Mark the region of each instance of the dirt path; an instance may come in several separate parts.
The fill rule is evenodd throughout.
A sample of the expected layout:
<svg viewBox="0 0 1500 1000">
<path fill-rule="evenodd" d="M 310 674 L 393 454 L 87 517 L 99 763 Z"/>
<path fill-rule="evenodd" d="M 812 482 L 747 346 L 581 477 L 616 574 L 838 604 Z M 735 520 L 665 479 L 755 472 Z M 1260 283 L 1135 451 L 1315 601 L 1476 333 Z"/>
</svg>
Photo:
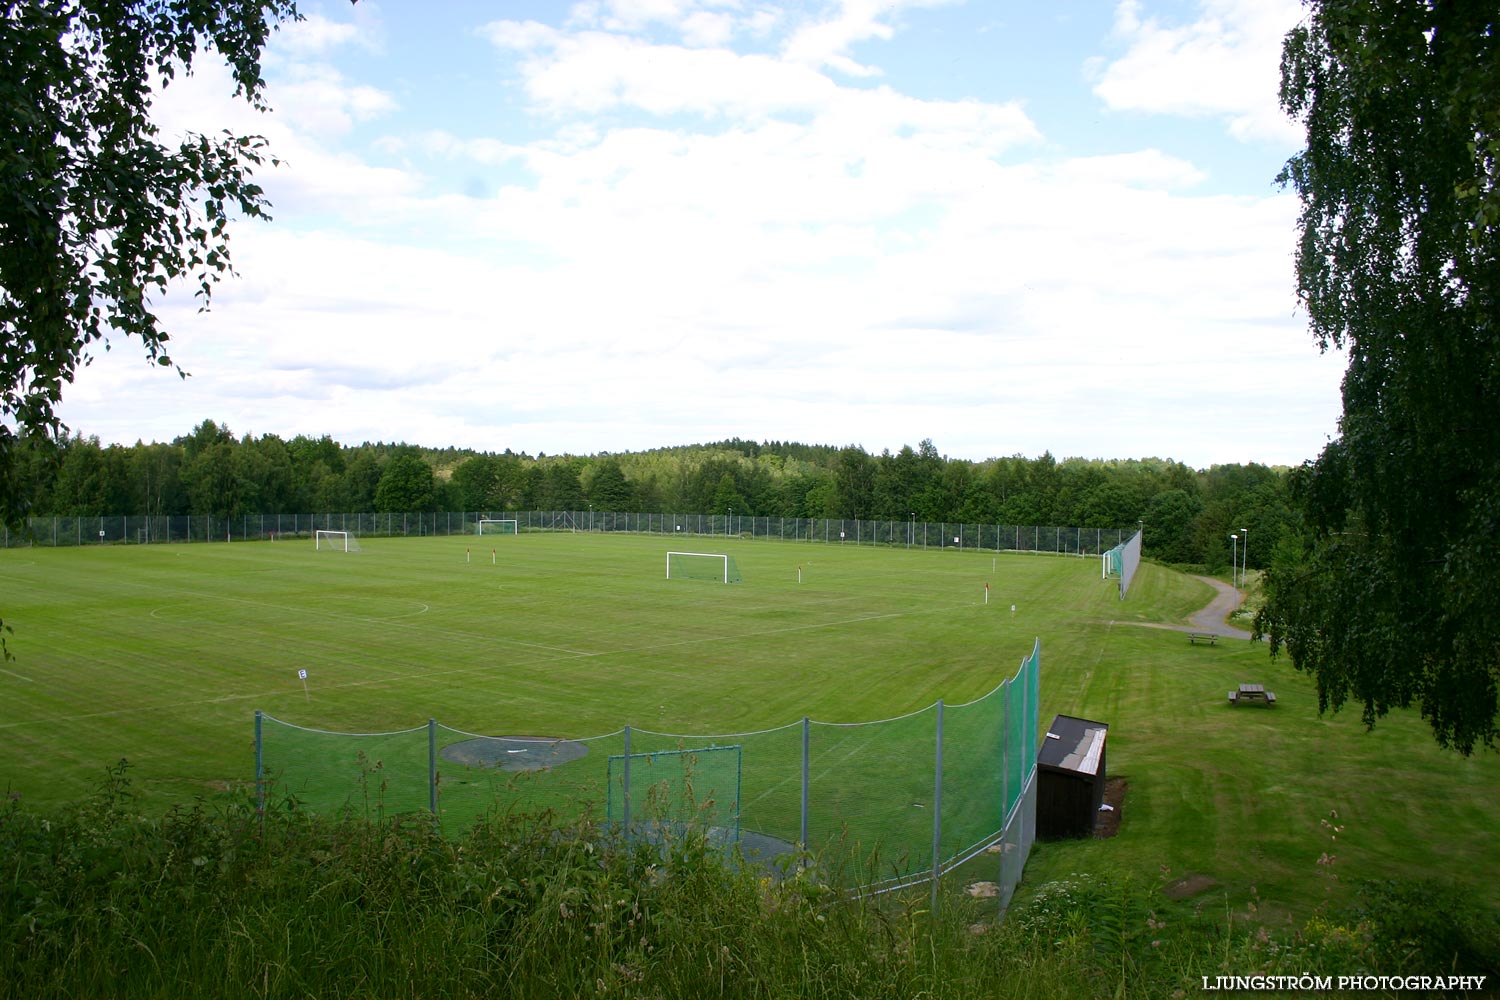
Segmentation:
<svg viewBox="0 0 1500 1000">
<path fill-rule="evenodd" d="M 1238 589 L 1211 577 L 1194 575 L 1193 578 L 1212 586 L 1217 594 L 1206 607 L 1190 616 L 1188 625 L 1175 625 L 1140 622 L 1114 622 L 1110 624 L 1132 624 L 1146 627 L 1185 632 L 1205 633 L 1228 638 L 1251 639 L 1252 632 L 1227 624 L 1227 618 L 1242 602 L 1243 596 Z"/>
<path fill-rule="evenodd" d="M 1251 632 L 1227 624 L 1227 618 L 1242 602 L 1243 596 L 1236 588 L 1214 578 L 1194 575 L 1194 578 L 1210 585 L 1216 590 L 1216 597 L 1206 608 L 1190 616 L 1191 627 L 1183 627 L 1181 631 L 1198 631 L 1226 637 L 1251 639 Z"/>
</svg>

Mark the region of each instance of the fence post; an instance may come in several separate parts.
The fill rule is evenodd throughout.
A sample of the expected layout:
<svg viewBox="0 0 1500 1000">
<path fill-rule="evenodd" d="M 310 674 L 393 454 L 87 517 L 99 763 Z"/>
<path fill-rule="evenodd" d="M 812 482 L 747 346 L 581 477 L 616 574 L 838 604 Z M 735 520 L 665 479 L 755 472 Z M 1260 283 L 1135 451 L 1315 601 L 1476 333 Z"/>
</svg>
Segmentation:
<svg viewBox="0 0 1500 1000">
<path fill-rule="evenodd" d="M 807 850 L 808 845 L 809 813 L 810 720 L 805 716 L 802 721 L 801 787 L 800 822 L 800 846 L 803 851 Z"/>
<path fill-rule="evenodd" d="M 438 814 L 438 796 L 437 773 L 436 744 L 436 726 L 435 719 L 429 718 L 428 726 L 429 746 L 429 808 L 435 819 Z"/>
<path fill-rule="evenodd" d="M 631 745 L 630 728 L 627 724 L 624 728 L 624 750 L 622 808 L 622 821 L 627 842 L 630 840 L 631 820 L 631 800 L 630 777 Z"/>
<path fill-rule="evenodd" d="M 932 873 L 931 904 L 930 908 L 933 918 L 937 917 L 939 902 L 939 884 L 941 872 L 940 849 L 941 834 L 943 751 L 943 723 L 944 703 L 940 698 L 937 703 L 935 750 L 935 772 L 933 806 Z"/>
<path fill-rule="evenodd" d="M 1003 702 L 1003 715 L 1001 757 L 1001 783 L 1002 789 L 1001 812 L 1001 841 L 998 901 L 1002 915 L 1007 907 L 1011 889 L 1007 861 L 1010 851 L 1011 831 L 1009 827 L 1011 791 L 1009 785 L 1009 774 L 1011 710 L 1011 701 L 1015 686 L 1013 682 L 1006 681 Z"/>
<path fill-rule="evenodd" d="M 257 816 L 262 838 L 264 838 L 265 806 L 265 792 L 263 770 L 262 711 L 258 709 L 255 712 L 254 726 L 255 746 L 255 776 L 257 803 Z"/>
</svg>

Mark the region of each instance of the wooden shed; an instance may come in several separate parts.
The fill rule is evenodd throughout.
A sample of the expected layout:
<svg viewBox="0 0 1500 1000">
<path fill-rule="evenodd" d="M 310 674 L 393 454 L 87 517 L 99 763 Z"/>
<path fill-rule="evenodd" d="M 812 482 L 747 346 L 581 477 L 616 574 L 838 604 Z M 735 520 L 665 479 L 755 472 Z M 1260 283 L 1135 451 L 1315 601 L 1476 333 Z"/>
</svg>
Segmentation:
<svg viewBox="0 0 1500 1000">
<path fill-rule="evenodd" d="M 1106 774 L 1106 741 L 1108 726 L 1103 723 L 1058 714 L 1051 723 L 1038 752 L 1037 837 L 1049 839 L 1092 836 L 1104 797 Z"/>
</svg>

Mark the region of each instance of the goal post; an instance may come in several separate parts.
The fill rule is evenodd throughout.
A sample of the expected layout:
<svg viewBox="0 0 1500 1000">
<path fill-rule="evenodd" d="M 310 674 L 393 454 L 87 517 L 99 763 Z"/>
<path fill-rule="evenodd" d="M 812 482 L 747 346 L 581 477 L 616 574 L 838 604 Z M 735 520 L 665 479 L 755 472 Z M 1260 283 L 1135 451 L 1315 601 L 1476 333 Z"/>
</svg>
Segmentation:
<svg viewBox="0 0 1500 1000">
<path fill-rule="evenodd" d="M 329 550 L 347 552 L 357 552 L 361 551 L 357 538 L 347 531 L 318 529 L 314 533 L 316 550 Z"/>
<path fill-rule="evenodd" d="M 666 555 L 666 576 L 667 580 L 680 579 L 697 579 L 728 583 L 742 582 L 742 578 L 734 558 L 728 554 L 683 552 L 669 551 Z"/>
<path fill-rule="evenodd" d="M 518 519 L 480 519 L 477 523 L 477 531 L 478 535 L 493 534 L 507 534 L 514 535 L 519 533 Z"/>
</svg>

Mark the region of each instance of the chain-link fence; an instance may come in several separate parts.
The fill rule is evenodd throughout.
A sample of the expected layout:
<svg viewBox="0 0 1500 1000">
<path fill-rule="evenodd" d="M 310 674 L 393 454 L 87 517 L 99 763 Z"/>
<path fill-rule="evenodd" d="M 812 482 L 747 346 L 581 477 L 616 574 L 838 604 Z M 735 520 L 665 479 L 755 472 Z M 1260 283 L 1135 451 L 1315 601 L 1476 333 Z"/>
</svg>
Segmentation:
<svg viewBox="0 0 1500 1000">
<path fill-rule="evenodd" d="M 738 515 L 626 513 L 585 510 L 568 511 L 302 514 L 253 514 L 227 518 L 202 515 L 47 517 L 29 518 L 22 530 L 3 529 L 3 547 L 254 541 L 311 538 L 316 530 L 343 530 L 362 538 L 478 534 L 480 520 L 514 519 L 520 531 L 618 532 L 683 536 L 718 536 L 816 543 L 888 546 L 894 548 L 952 548 L 991 551 L 1024 551 L 1074 555 L 1100 554 L 1125 542 L 1136 529 L 1060 527 L 853 519 L 820 519 Z"/>
<path fill-rule="evenodd" d="M 1103 578 L 1115 577 L 1119 583 L 1119 594 L 1121 601 L 1125 598 L 1140 560 L 1142 539 L 1139 529 L 1128 538 L 1101 555 Z"/>
<path fill-rule="evenodd" d="M 294 797 L 304 809 L 334 813 L 351 810 L 371 815 L 428 810 L 446 826 L 461 827 L 494 810 L 545 810 L 564 820 L 593 817 L 632 837 L 695 823 L 716 841 L 738 844 L 746 856 L 770 865 L 811 852 L 840 884 L 879 891 L 931 880 L 959 863 L 991 857 L 1002 906 L 1007 903 L 1034 841 L 1040 650 L 1039 641 L 1014 676 L 977 700 L 961 705 L 936 704 L 905 716 L 860 724 L 834 724 L 805 719 L 773 730 L 712 736 L 660 733 L 630 727 L 595 737 L 478 735 L 431 722 L 414 730 L 376 734 L 333 733 L 298 727 L 257 712 L 255 719 L 256 776 L 262 799 Z"/>
</svg>

